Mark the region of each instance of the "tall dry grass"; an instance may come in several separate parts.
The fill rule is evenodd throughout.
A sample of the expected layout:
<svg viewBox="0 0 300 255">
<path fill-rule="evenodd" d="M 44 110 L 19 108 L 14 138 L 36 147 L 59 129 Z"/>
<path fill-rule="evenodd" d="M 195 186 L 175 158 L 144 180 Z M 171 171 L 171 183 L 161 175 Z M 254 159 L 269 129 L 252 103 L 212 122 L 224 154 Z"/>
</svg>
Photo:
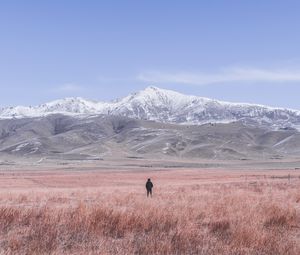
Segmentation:
<svg viewBox="0 0 300 255">
<path fill-rule="evenodd" d="M 206 254 L 237 254 L 278 255 L 285 254 L 300 255 L 300 183 L 297 179 L 291 184 L 283 182 L 258 182 L 250 184 L 242 182 L 226 183 L 196 184 L 156 185 L 153 198 L 147 199 L 142 188 L 143 184 L 139 187 L 128 185 L 111 189 L 95 188 L 69 189 L 54 189 L 46 188 L 27 190 L 2 191 L 0 195 L 0 254 Z"/>
</svg>

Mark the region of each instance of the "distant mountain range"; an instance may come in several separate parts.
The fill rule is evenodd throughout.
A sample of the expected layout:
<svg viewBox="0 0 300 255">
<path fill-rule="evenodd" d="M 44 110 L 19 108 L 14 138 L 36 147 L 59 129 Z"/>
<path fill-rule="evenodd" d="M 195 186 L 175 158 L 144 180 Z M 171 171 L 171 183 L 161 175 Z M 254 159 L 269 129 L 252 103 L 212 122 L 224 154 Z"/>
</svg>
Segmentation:
<svg viewBox="0 0 300 255">
<path fill-rule="evenodd" d="M 184 95 L 174 91 L 162 89 L 152 86 L 121 99 L 109 102 L 97 102 L 83 99 L 79 97 L 73 98 L 67 98 L 32 107 L 26 107 L 22 106 L 10 107 L 0 109 L 0 119 L 4 119 L 36 117 L 41 117 L 53 114 L 59 114 L 77 117 L 85 117 L 91 115 L 109 115 L 127 117 L 142 120 L 150 120 L 165 123 L 188 124 L 194 124 L 198 125 L 208 123 L 229 123 L 238 121 L 249 125 L 258 126 L 265 126 L 277 129 L 280 128 L 300 128 L 300 111 L 288 109 L 268 107 L 260 105 L 240 103 L 231 103 L 195 96 Z"/>
<path fill-rule="evenodd" d="M 117 159 L 148 158 L 154 159 L 180 158 L 187 159 L 191 158 L 248 160 L 253 159 L 263 159 L 269 160 L 293 157 L 300 157 L 300 133 L 297 129 L 300 125 L 300 111 L 276 108 L 258 105 L 230 103 L 194 96 L 188 96 L 172 91 L 151 87 L 144 90 L 130 95 L 122 99 L 109 102 L 98 102 L 90 101 L 80 98 L 68 98 L 32 107 L 17 106 L 0 110 L 0 165 L 26 160 L 41 162 L 46 160 L 99 160 L 109 158 Z"/>
</svg>

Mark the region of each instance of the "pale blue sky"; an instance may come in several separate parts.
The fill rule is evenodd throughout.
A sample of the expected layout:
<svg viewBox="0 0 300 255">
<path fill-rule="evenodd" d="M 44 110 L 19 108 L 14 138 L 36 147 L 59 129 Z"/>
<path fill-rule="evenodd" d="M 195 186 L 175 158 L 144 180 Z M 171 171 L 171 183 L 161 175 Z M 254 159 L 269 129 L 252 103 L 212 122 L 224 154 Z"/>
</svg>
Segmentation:
<svg viewBox="0 0 300 255">
<path fill-rule="evenodd" d="M 164 0 L 118 0 L 97 1 L 87 0 L 62 0 L 28 1 L 2 0 L 0 6 L 0 106 L 21 105 L 33 105 L 64 97 L 75 96 L 98 100 L 110 100 L 144 88 L 150 85 L 196 95 L 238 102 L 248 102 L 300 109 L 300 1 L 284 0 L 264 0 L 258 1 L 230 0 L 188 1 Z"/>
</svg>

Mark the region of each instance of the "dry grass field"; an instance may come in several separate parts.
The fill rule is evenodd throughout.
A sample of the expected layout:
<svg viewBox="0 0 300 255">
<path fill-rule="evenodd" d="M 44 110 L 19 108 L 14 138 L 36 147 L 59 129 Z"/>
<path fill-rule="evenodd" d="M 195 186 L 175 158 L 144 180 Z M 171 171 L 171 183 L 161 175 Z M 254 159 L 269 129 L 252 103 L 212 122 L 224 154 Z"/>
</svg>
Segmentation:
<svg viewBox="0 0 300 255">
<path fill-rule="evenodd" d="M 144 170 L 101 171 L 93 170 L 80 171 L 74 170 L 55 170 L 31 171 L 26 169 L 12 171 L 0 171 L 0 254 L 206 254 L 219 254 L 223 255 L 236 254 L 245 255 L 249 254 L 266 255 L 285 254 L 300 255 L 300 171 L 296 170 L 228 170 L 174 169 L 162 170 L 158 169 Z M 152 198 L 146 198 L 144 185 L 147 177 L 151 177 L 154 183 L 154 194 Z"/>
</svg>

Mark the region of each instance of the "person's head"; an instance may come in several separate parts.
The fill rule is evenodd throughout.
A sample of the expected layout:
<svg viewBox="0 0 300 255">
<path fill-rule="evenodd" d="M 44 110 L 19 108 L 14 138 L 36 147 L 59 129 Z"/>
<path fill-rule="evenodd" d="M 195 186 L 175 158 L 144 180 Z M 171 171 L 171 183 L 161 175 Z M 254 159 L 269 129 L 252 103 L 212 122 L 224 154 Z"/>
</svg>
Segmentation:
<svg viewBox="0 0 300 255">
<path fill-rule="evenodd" d="M 148 177 L 148 181 L 151 181 L 150 177 L 149 179 Z"/>
</svg>

